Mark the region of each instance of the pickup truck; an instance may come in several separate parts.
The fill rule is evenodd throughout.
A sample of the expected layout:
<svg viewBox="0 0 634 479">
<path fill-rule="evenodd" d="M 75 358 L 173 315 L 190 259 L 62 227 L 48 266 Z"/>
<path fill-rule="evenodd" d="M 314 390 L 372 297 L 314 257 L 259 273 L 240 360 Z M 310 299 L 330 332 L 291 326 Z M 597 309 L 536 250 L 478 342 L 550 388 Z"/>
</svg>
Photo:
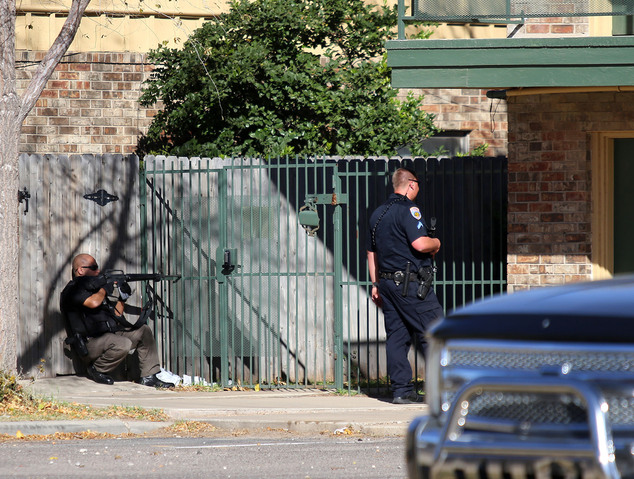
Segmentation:
<svg viewBox="0 0 634 479">
<path fill-rule="evenodd" d="M 406 454 L 409 479 L 493 479 L 634 478 L 634 275 L 607 280 L 584 282 L 501 295 L 473 303 L 446 316 L 430 328 L 425 387 L 429 413 L 414 420 L 407 431 Z"/>
</svg>

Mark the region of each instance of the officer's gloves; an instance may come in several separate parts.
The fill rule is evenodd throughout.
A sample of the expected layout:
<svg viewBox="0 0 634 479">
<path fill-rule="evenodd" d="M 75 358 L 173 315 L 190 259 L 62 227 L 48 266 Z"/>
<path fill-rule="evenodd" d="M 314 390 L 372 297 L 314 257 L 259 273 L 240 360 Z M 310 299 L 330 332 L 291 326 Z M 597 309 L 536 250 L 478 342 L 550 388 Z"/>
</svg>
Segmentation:
<svg viewBox="0 0 634 479">
<path fill-rule="evenodd" d="M 127 282 L 124 282 L 118 285 L 119 293 L 119 300 L 123 302 L 124 302 L 131 296 L 132 292 L 131 288 Z"/>
</svg>

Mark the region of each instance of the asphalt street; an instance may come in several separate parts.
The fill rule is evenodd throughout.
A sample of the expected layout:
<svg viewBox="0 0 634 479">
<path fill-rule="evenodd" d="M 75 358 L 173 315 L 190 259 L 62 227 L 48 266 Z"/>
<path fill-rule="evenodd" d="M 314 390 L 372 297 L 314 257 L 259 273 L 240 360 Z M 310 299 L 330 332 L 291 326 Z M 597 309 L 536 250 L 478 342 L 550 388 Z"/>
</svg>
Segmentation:
<svg viewBox="0 0 634 479">
<path fill-rule="evenodd" d="M 0 477 L 45 479 L 50 478 L 148 478 L 155 477 L 180 479 L 215 478 L 250 479 L 256 478 L 405 479 L 406 475 L 403 438 L 373 438 L 321 436 L 308 438 L 288 435 L 275 438 L 234 437 L 218 438 L 135 438 L 130 439 L 19 442 L 0 444 L 0 455 L 3 459 L 0 468 Z"/>
</svg>

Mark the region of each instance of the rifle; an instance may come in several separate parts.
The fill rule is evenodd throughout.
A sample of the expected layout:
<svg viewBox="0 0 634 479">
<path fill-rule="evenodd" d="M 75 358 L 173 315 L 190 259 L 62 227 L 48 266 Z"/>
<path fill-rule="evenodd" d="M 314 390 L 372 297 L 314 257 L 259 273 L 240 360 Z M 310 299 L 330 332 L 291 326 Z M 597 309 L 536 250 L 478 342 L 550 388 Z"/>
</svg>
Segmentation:
<svg viewBox="0 0 634 479">
<path fill-rule="evenodd" d="M 114 283 L 120 284 L 124 282 L 148 281 L 152 281 L 156 282 L 165 280 L 169 280 L 175 282 L 181 278 L 181 275 L 168 275 L 157 273 L 135 273 L 129 274 L 125 273 L 121 270 L 107 270 L 102 273 L 105 279 L 107 284 Z"/>
<path fill-rule="evenodd" d="M 132 292 L 129 286 L 124 286 L 124 290 L 122 292 L 122 286 L 130 282 L 145 281 L 151 281 L 156 282 L 165 280 L 169 280 L 175 282 L 181 278 L 181 275 L 168 275 L 157 273 L 135 273 L 129 274 L 125 273 L 121 270 L 106 270 L 99 276 L 102 276 L 105 283 L 105 288 L 109 295 L 112 293 L 114 285 L 116 284 L 121 298 L 125 301 Z M 149 283 L 146 287 L 146 292 L 150 293 Z"/>
<path fill-rule="evenodd" d="M 140 273 L 129 274 L 125 273 L 121 270 L 106 270 L 97 276 L 86 276 L 77 278 L 83 282 L 87 290 L 95 292 L 104 287 L 109 297 L 113 292 L 115 283 L 119 291 L 120 295 L 124 301 L 131 295 L 132 292 L 127 282 L 150 281 L 156 282 L 166 280 L 170 280 L 174 282 L 178 281 L 182 277 L 179 275 L 166 275 L 158 273 Z"/>
<path fill-rule="evenodd" d="M 437 272 L 434 257 L 432 257 L 432 264 L 431 268 L 427 267 L 427 268 L 421 266 L 418 271 L 419 285 L 417 292 L 417 297 L 422 300 L 424 300 L 432 286 L 435 272 Z M 430 225 L 427 229 L 429 237 L 434 238 L 436 229 L 436 218 L 432 217 L 430 220 Z"/>
<path fill-rule="evenodd" d="M 181 275 L 168 275 L 157 273 L 130 273 L 132 274 L 125 273 L 121 270 L 106 270 L 101 274 L 106 282 L 106 290 L 111 292 L 115 282 L 119 291 L 119 299 L 126 300 L 132 292 L 128 285 L 127 290 L 122 291 L 121 286 L 126 283 L 130 282 L 145 281 L 151 281 L 155 282 L 169 280 L 175 283 L 181 278 Z M 146 293 L 148 298 L 139 315 L 138 319 L 135 324 L 128 322 L 123 315 L 117 318 L 117 321 L 126 326 L 137 328 L 143 324 L 147 324 L 148 319 L 154 319 L 152 290 L 149 284 L 146 284 Z"/>
<path fill-rule="evenodd" d="M 436 223 L 437 221 L 435 217 L 431 217 L 430 220 L 430 225 L 427 229 L 428 235 L 429 237 L 434 238 L 435 236 L 436 227 Z"/>
</svg>

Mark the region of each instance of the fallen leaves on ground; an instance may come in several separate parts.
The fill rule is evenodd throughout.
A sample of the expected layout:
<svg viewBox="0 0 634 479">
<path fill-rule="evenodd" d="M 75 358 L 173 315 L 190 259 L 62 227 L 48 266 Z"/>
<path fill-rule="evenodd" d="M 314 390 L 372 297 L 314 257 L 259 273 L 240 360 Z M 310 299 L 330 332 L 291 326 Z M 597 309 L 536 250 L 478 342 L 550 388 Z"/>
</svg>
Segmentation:
<svg viewBox="0 0 634 479">
<path fill-rule="evenodd" d="M 76 403 L 67 403 L 50 401 L 32 397 L 16 395 L 6 397 L 0 404 L 0 420 L 10 421 L 19 420 L 48 420 L 71 419 L 103 419 L 107 418 L 130 419 L 154 421 L 166 421 L 170 418 L 161 410 L 157 409 L 148 410 L 139 407 L 125 406 L 112 406 L 105 408 L 96 408 Z"/>
<path fill-rule="evenodd" d="M 18 382 L 16 376 L 0 371 L 0 421 L 29 420 L 27 421 L 73 419 L 101 419 L 110 418 L 155 421 L 166 421 L 170 419 L 161 409 L 144 409 L 139 407 L 117 406 L 112 406 L 104 408 L 96 408 L 76 403 L 66 403 L 38 398 L 27 392 Z"/>
<path fill-rule="evenodd" d="M 46 435 L 32 434 L 18 434 L 14 435 L 6 434 L 0 434 L 0 442 L 21 441 L 43 441 L 52 442 L 69 440 L 92 439 L 111 439 L 117 437 L 129 437 L 134 435 L 128 434 L 115 435 L 107 433 L 100 433 L 91 431 L 87 431 L 62 433 L 58 432 Z"/>
<path fill-rule="evenodd" d="M 162 435 L 168 434 L 178 436 L 185 436 L 189 437 L 196 436 L 203 436 L 211 432 L 215 432 L 217 428 L 209 423 L 198 421 L 180 421 L 162 429 L 157 432 Z"/>
<path fill-rule="evenodd" d="M 106 439 L 140 437 L 167 437 L 171 436 L 180 437 L 202 437 L 216 432 L 218 428 L 208 423 L 197 421 L 179 421 L 179 422 L 142 434 L 126 433 L 114 435 L 115 434 L 95 432 L 90 430 L 78 432 L 58 432 L 46 435 L 30 434 L 24 434 L 18 431 L 16 435 L 4 434 L 0 434 L 0 443 L 4 442 L 19 441 L 45 441 L 53 443 L 58 441 L 81 440 Z"/>
</svg>

